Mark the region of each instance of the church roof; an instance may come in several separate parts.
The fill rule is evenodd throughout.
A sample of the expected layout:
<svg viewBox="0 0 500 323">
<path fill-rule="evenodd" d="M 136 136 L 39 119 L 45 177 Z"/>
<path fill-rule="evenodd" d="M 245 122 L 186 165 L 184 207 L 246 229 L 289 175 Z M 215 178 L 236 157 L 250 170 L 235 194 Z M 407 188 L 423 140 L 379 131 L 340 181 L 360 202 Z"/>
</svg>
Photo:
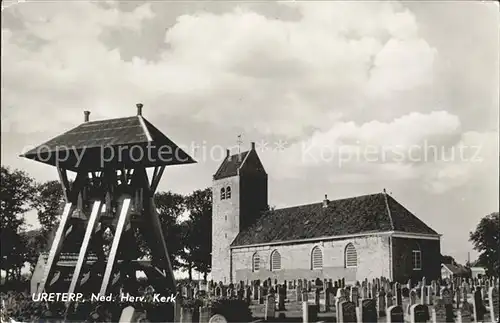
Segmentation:
<svg viewBox="0 0 500 323">
<path fill-rule="evenodd" d="M 192 158 L 143 117 L 139 115 L 130 117 L 85 122 L 31 150 L 20 156 L 55 166 L 60 166 L 69 170 L 75 171 L 80 167 L 85 167 L 94 170 L 101 168 L 103 159 L 117 165 L 133 166 L 138 163 L 147 167 L 163 165 L 188 164 L 195 162 Z M 125 152 L 118 149 L 120 147 L 131 147 L 136 146 L 143 148 L 144 157 L 142 158 L 131 150 L 126 152 L 134 157 L 126 156 Z M 150 160 L 146 160 L 149 156 L 146 150 L 148 146 L 152 147 Z M 110 154 L 113 149 L 113 160 L 106 154 Z M 83 159 L 78 162 L 82 155 Z M 124 155 L 119 155 L 118 151 Z"/>
<path fill-rule="evenodd" d="M 250 151 L 246 151 L 238 154 L 230 155 L 226 157 L 213 177 L 214 180 L 217 180 L 237 175 L 239 169 Z"/>
<path fill-rule="evenodd" d="M 464 267 L 460 265 L 451 264 L 447 264 L 443 263 L 442 266 L 445 267 L 448 271 L 454 275 L 467 275 L 468 273 L 467 269 Z"/>
<path fill-rule="evenodd" d="M 233 242 L 231 246 L 239 246 L 290 241 L 294 240 L 340 236 L 364 233 L 372 233 L 394 231 L 422 234 L 439 235 L 389 195 L 381 193 L 329 201 L 327 207 L 323 207 L 323 203 L 317 203 L 273 210 L 265 212 L 254 225 L 239 233 Z"/>
</svg>

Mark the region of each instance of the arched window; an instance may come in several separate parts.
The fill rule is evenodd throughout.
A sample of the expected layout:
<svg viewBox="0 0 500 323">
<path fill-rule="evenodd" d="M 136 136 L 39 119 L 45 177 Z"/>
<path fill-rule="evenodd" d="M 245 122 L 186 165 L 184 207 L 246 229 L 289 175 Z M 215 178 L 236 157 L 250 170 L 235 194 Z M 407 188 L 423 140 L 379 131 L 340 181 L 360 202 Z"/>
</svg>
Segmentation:
<svg viewBox="0 0 500 323">
<path fill-rule="evenodd" d="M 356 268 L 357 266 L 357 253 L 355 248 L 353 244 L 351 243 L 350 243 L 346 246 L 345 251 L 345 258 L 344 256 L 345 262 L 345 268 Z"/>
<path fill-rule="evenodd" d="M 231 197 L 231 188 L 229 185 L 226 189 L 226 199 L 230 199 Z"/>
<path fill-rule="evenodd" d="M 223 200 L 224 200 L 226 195 L 225 194 L 225 188 L 221 188 L 220 193 L 220 197 L 221 195 L 220 199 Z"/>
<path fill-rule="evenodd" d="M 416 244 L 413 249 L 412 252 L 412 262 L 413 270 L 421 270 L 422 268 L 422 261 L 421 252 L 420 248 L 418 244 Z"/>
<path fill-rule="evenodd" d="M 276 250 L 271 253 L 270 261 L 271 267 L 271 271 L 281 270 L 281 257 L 280 253 Z"/>
<path fill-rule="evenodd" d="M 313 270 L 318 269 L 322 269 L 323 267 L 323 257 L 322 250 L 317 246 L 315 247 L 314 247 L 311 253 L 311 266 Z"/>
<path fill-rule="evenodd" d="M 260 267 L 260 255 L 259 257 L 258 253 L 254 253 L 252 259 L 252 269 L 254 272 L 259 271 Z"/>
</svg>

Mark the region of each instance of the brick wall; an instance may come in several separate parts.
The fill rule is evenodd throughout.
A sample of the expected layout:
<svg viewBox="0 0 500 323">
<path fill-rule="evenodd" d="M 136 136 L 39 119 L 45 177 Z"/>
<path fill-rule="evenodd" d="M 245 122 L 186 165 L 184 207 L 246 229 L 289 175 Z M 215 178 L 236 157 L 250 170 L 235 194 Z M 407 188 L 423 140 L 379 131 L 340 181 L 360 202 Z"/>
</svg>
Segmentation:
<svg viewBox="0 0 500 323">
<path fill-rule="evenodd" d="M 390 277 L 390 268 L 389 237 L 370 236 L 350 239 L 329 241 L 317 243 L 307 243 L 286 245 L 243 248 L 233 249 L 232 253 L 233 265 L 233 276 L 236 281 L 243 280 L 265 279 L 269 278 L 283 280 L 291 280 L 301 278 L 312 279 L 319 278 L 336 279 L 345 278 L 347 282 L 352 282 L 366 278 Z M 344 252 L 348 243 L 353 243 L 356 249 L 358 261 L 358 268 L 345 268 Z M 311 270 L 311 250 L 317 245 L 323 250 L 323 270 Z M 270 272 L 270 254 L 277 249 L 281 256 L 281 270 Z M 252 272 L 252 257 L 255 252 L 258 252 L 261 260 L 259 272 Z"/>
<path fill-rule="evenodd" d="M 440 240 L 413 239 L 409 238 L 392 238 L 393 252 L 393 279 L 402 283 L 406 283 L 411 278 L 413 282 L 422 279 L 424 276 L 428 282 L 438 279 L 441 275 L 441 269 Z M 412 251 L 419 248 L 421 250 L 422 266 L 421 270 L 414 270 L 412 256 L 413 256 Z"/>
<path fill-rule="evenodd" d="M 239 231 L 240 193 L 239 176 L 232 177 L 219 180 L 214 180 L 213 185 L 213 194 L 212 201 L 213 205 L 212 242 L 212 272 L 211 270 L 212 279 L 217 282 L 221 281 L 227 283 L 230 281 L 230 251 L 229 247 L 231 243 L 236 237 Z M 221 188 L 231 186 L 231 198 L 227 199 L 221 200 L 220 192 Z"/>
</svg>

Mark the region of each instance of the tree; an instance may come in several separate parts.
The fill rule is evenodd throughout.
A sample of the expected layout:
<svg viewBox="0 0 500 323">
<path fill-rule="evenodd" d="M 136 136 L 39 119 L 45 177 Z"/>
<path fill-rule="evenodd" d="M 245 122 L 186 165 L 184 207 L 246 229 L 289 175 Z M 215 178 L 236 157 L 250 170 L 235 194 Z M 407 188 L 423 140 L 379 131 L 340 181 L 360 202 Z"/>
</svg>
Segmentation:
<svg viewBox="0 0 500 323">
<path fill-rule="evenodd" d="M 212 192 L 210 188 L 195 191 L 186 198 L 186 207 L 189 214 L 188 220 L 183 223 L 184 229 L 185 253 L 183 253 L 183 259 L 188 267 L 190 280 L 192 278 L 192 269 L 194 268 L 199 272 L 204 274 L 204 279 L 206 282 L 207 275 L 211 270 L 212 223 Z"/>
<path fill-rule="evenodd" d="M 455 265 L 457 264 L 455 260 L 452 256 L 446 255 L 441 255 L 441 263 L 446 264 L 450 264 Z"/>
<path fill-rule="evenodd" d="M 1 166 L 0 208 L 1 228 L 0 226 L 1 254 L 1 268 L 6 271 L 6 282 L 11 276 L 14 278 L 20 278 L 20 270 L 24 263 L 24 257 L 26 250 L 20 234 L 23 229 L 24 221 L 23 214 L 30 210 L 35 192 L 34 180 L 24 172 L 19 170 L 15 170 L 11 171 L 8 167 Z"/>
<path fill-rule="evenodd" d="M 157 192 L 154 197 L 155 204 L 166 240 L 167 247 L 172 265 L 174 270 L 180 268 L 181 264 L 179 261 L 182 249 L 182 237 L 181 226 L 179 222 L 179 218 L 185 212 L 184 198 L 182 195 L 170 192 Z"/>
<path fill-rule="evenodd" d="M 477 264 L 485 267 L 488 275 L 494 276 L 498 276 L 500 268 L 500 263 L 499 259 L 500 253 L 500 233 L 499 229 L 500 225 L 500 221 L 499 212 L 495 212 L 482 218 L 477 226 L 475 231 L 470 233 L 470 241 L 474 244 L 474 249 L 480 252 Z"/>
<path fill-rule="evenodd" d="M 33 205 L 38 211 L 38 219 L 41 225 L 43 234 L 46 236 L 55 229 L 57 228 L 65 202 L 63 190 L 60 182 L 55 180 L 36 185 L 37 194 Z"/>
<path fill-rule="evenodd" d="M 43 252 L 46 247 L 47 243 L 47 239 L 45 235 L 41 229 L 36 229 L 34 230 L 26 231 L 21 234 L 23 244 L 26 246 L 26 250 L 25 259 L 30 265 L 32 272 L 36 265 L 39 256 L 41 252 Z"/>
</svg>

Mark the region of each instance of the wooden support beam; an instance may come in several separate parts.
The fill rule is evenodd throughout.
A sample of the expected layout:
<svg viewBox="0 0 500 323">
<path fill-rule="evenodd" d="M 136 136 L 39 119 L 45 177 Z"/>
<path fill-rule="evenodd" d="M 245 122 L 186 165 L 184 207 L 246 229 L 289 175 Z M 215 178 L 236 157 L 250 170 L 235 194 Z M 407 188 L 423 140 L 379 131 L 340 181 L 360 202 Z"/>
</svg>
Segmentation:
<svg viewBox="0 0 500 323">
<path fill-rule="evenodd" d="M 160 180 L 162 176 L 166 166 L 160 166 L 158 172 L 156 172 L 156 168 L 155 167 L 155 172 L 153 176 L 152 181 L 150 188 L 151 193 L 154 194 L 158 186 Z"/>
<path fill-rule="evenodd" d="M 150 196 L 148 206 L 146 209 L 147 216 L 149 217 L 150 224 L 153 230 L 154 240 L 159 244 L 159 248 L 154 248 L 159 251 L 159 255 L 163 260 L 163 264 L 167 275 L 170 276 L 168 282 L 170 289 L 171 287 L 173 292 L 175 289 L 175 281 L 174 274 L 164 236 L 162 230 L 162 226 L 155 206 L 153 197 Z"/>
<path fill-rule="evenodd" d="M 127 198 L 123 200 L 114 237 L 104 275 L 100 290 L 100 295 L 105 295 L 112 273 L 113 268 L 115 264 L 116 257 L 122 233 L 123 233 L 130 216 L 130 205 L 131 199 Z"/>
<path fill-rule="evenodd" d="M 57 167 L 59 178 L 62 185 L 64 197 L 65 197 L 67 203 L 70 202 L 70 193 L 71 189 L 69 181 L 67 175 L 67 170 L 60 167 Z"/>
<path fill-rule="evenodd" d="M 63 235 L 66 230 L 68 224 L 68 220 L 73 212 L 74 208 L 72 203 L 66 203 L 63 212 L 59 226 L 57 230 L 50 250 L 48 259 L 46 265 L 44 274 L 37 291 L 38 293 L 42 293 L 45 288 L 46 282 L 51 272 L 53 265 L 54 260 L 57 256 L 62 246 L 63 239 Z"/>
<path fill-rule="evenodd" d="M 101 201 L 95 201 L 93 205 L 92 211 L 87 226 L 83 242 L 80 249 L 78 259 L 73 275 L 71 283 L 69 289 L 68 294 L 71 294 L 75 292 L 75 289 L 80 276 L 81 270 L 87 253 L 89 242 L 97 224 L 101 213 Z M 70 302 L 66 303 L 69 304 Z"/>
</svg>

